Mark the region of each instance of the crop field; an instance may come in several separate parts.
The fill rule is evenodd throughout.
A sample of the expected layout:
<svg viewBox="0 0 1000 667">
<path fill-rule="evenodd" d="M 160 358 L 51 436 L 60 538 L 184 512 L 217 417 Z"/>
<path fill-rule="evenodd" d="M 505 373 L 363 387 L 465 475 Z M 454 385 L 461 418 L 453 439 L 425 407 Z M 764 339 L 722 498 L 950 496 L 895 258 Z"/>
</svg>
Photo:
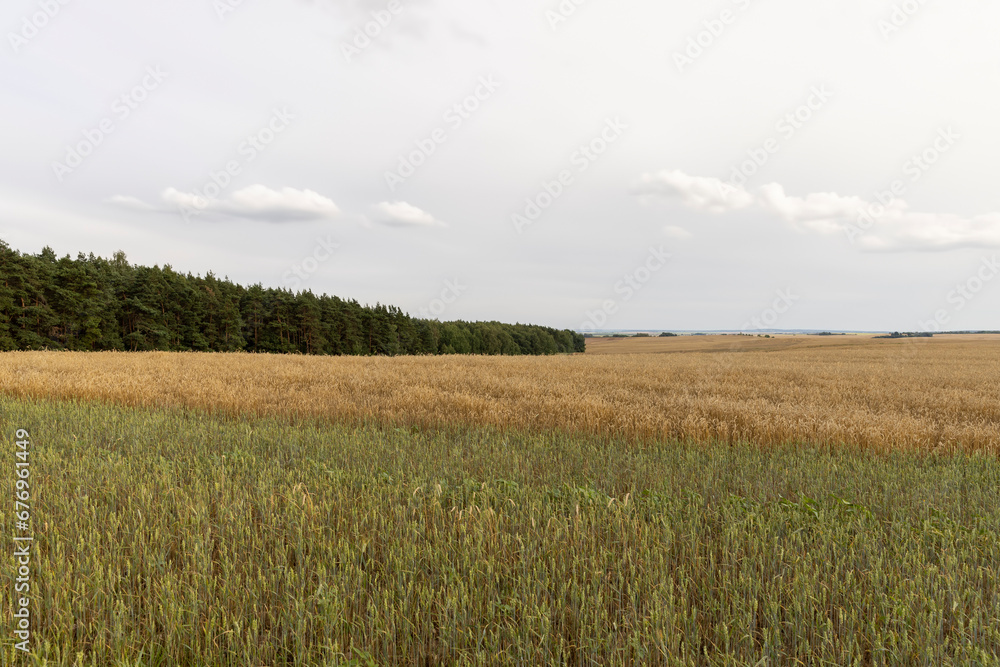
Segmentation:
<svg viewBox="0 0 1000 667">
<path fill-rule="evenodd" d="M 181 353 L 71 353 L 15 352 L 0 356 L 0 392 L 13 396 L 96 399 L 127 406 L 196 408 L 228 415 L 265 416 L 295 415 L 355 423 L 368 420 L 426 427 L 458 424 L 524 430 L 549 430 L 632 439 L 715 441 L 777 445 L 800 442 L 880 449 L 1000 452 L 1000 336 L 948 336 L 932 339 L 882 340 L 860 337 L 792 337 L 772 339 L 717 336 L 662 339 L 590 340 L 588 354 L 551 357 L 493 357 L 475 356 L 371 358 Z"/>
<path fill-rule="evenodd" d="M 0 356 L 0 428 L 10 453 L 1 493 L 14 497 L 14 432 L 31 432 L 33 653 L 25 659 L 5 636 L 0 665 L 109 665 L 945 665 L 1000 664 L 1000 338 L 955 336 L 913 341 L 853 337 L 717 338 L 589 340 L 587 355 L 534 358 L 328 358 L 234 354 L 6 353 Z M 5 557 L 0 604 L 12 628 L 15 565 Z M 14 535 L 13 512 L 3 512 L 0 529 Z"/>
</svg>

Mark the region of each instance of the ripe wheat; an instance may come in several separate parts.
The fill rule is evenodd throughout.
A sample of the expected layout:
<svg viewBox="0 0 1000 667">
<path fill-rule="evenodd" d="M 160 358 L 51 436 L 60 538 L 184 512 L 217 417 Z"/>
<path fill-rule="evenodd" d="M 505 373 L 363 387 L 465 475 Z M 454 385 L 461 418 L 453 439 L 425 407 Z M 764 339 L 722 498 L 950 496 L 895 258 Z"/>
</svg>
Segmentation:
<svg viewBox="0 0 1000 667">
<path fill-rule="evenodd" d="M 863 337 L 756 339 L 721 337 L 591 341 L 588 354 L 538 358 L 506 357 L 430 357 L 354 358 L 188 353 L 6 353 L 0 356 L 0 391 L 14 396 L 97 399 L 128 406 L 179 406 L 226 414 L 308 416 L 346 422 L 375 421 L 424 426 L 470 425 L 522 430 L 549 430 L 648 439 L 742 442 L 772 445 L 803 441 L 885 449 L 908 448 L 997 452 L 1000 448 L 1000 337 L 947 337 L 918 340 L 875 340 Z"/>
</svg>

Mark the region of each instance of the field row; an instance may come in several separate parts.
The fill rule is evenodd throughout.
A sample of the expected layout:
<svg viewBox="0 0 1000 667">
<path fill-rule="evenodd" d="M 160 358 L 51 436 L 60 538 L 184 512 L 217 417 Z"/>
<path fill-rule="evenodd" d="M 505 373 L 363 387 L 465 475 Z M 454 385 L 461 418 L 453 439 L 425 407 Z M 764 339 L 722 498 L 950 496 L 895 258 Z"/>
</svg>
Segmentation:
<svg viewBox="0 0 1000 667">
<path fill-rule="evenodd" d="M 309 416 L 349 423 L 375 421 L 419 426 L 468 425 L 520 430 L 551 430 L 637 439 L 749 442 L 775 446 L 791 442 L 834 443 L 884 450 L 1000 451 L 1000 337 L 949 337 L 913 340 L 874 340 L 855 337 L 760 339 L 733 336 L 589 342 L 589 354 L 539 358 L 474 356 L 367 358 L 175 353 L 7 353 L 0 357 L 0 393 L 16 396 L 97 399 L 129 406 L 177 406 L 228 414 Z"/>
<path fill-rule="evenodd" d="M 1000 465 L 993 456 L 852 452 L 837 448 L 615 443 L 605 438 L 468 429 L 437 431 L 268 419 L 205 418 L 201 413 L 1 398 L 0 431 L 31 430 L 35 546 L 31 573 L 35 665 L 445 665 L 602 664 L 610 665 L 995 664 L 1000 653 Z M 0 608 L 11 610 L 13 586 L 0 586 Z M 12 512 L 0 513 L 0 531 L 13 534 Z M 14 481 L 6 474 L 0 494 L 11 498 Z M 13 577 L 7 557 L 2 575 Z"/>
</svg>

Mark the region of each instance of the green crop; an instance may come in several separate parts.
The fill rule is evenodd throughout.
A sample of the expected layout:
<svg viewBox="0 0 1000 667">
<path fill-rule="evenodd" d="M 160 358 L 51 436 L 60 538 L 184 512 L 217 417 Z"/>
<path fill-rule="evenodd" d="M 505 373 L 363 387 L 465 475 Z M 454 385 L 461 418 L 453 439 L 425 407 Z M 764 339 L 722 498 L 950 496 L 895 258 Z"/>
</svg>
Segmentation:
<svg viewBox="0 0 1000 667">
<path fill-rule="evenodd" d="M 31 432 L 33 490 L 32 657 L 25 659 L 4 642 L 2 664 L 71 665 L 632 665 L 885 665 L 1000 664 L 1000 464 L 995 456 L 979 454 L 876 453 L 855 448 L 639 442 L 552 432 L 525 433 L 466 427 L 436 430 L 275 418 L 241 419 L 178 409 L 123 408 L 96 403 L 0 398 L 0 424 L 10 453 L 2 491 L 13 507 L 14 430 Z M 13 604 L 13 560 L 6 556 L 0 603 L 8 621 Z M 3 512 L 3 533 L 13 535 L 13 512 Z"/>
</svg>

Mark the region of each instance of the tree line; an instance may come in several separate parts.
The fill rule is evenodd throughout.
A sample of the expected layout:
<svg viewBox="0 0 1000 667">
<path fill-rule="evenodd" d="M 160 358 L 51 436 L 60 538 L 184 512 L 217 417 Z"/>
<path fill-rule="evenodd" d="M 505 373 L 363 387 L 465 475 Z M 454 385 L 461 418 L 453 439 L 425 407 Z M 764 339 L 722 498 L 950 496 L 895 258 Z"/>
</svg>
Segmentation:
<svg viewBox="0 0 1000 667">
<path fill-rule="evenodd" d="M 386 305 L 362 306 L 357 301 L 304 291 L 239 285 L 208 272 L 204 277 L 176 272 L 170 267 L 131 265 L 121 250 L 110 259 L 87 255 L 58 257 L 48 246 L 36 255 L 17 252 L 0 239 L 0 350 L 151 351 L 194 351 L 369 355 L 455 354 L 530 355 L 583 352 L 586 346 L 582 334 L 533 325 L 492 322 L 443 322 L 414 318 L 395 307 Z"/>
</svg>

